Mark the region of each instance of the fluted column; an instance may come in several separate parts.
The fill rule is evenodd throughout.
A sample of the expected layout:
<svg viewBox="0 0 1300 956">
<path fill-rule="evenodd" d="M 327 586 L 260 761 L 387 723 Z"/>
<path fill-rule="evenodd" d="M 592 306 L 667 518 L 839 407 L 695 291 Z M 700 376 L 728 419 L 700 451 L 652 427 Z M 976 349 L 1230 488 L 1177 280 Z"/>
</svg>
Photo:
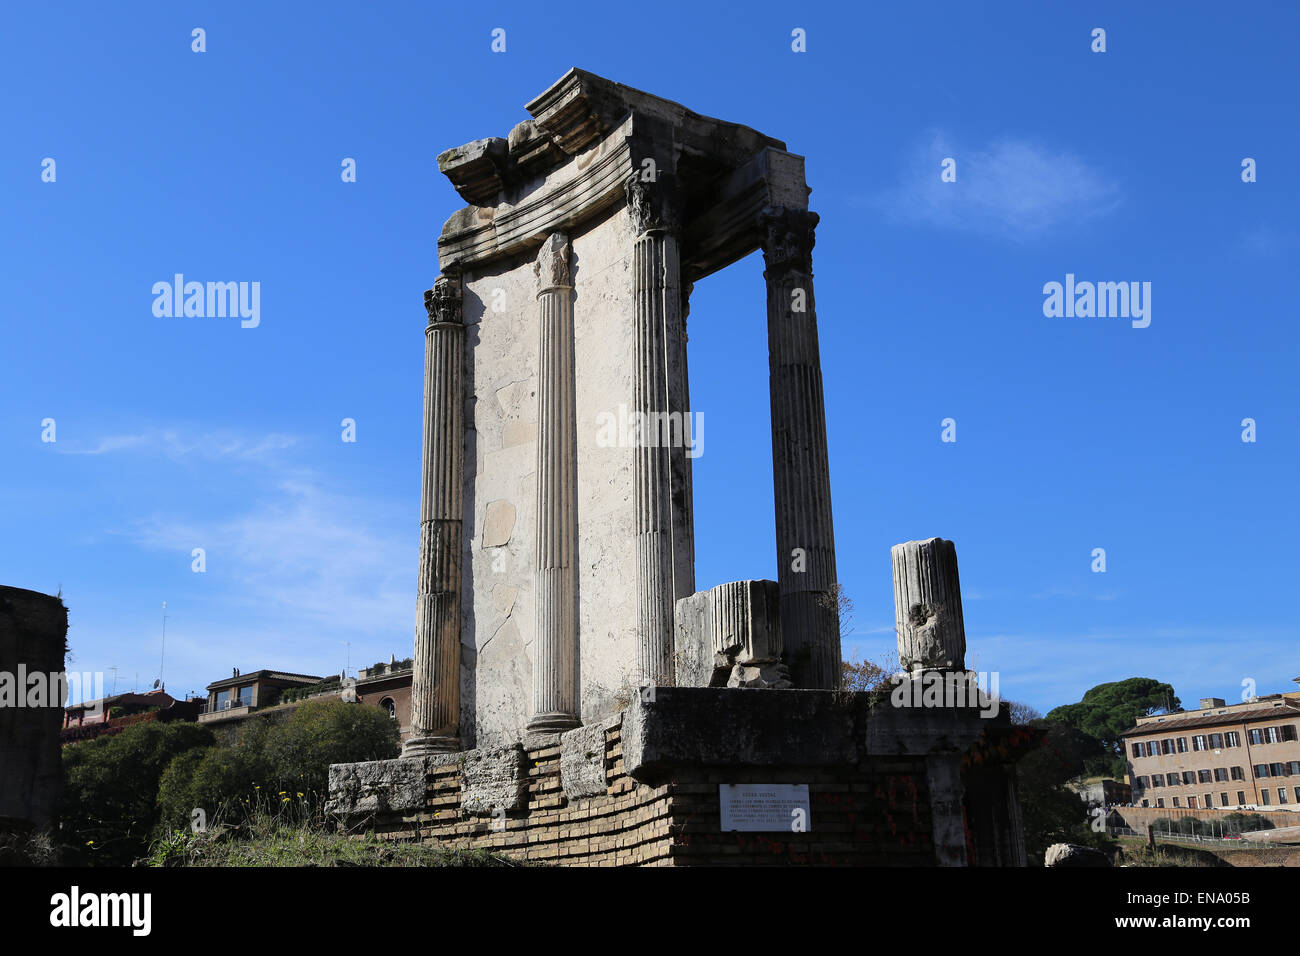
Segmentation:
<svg viewBox="0 0 1300 956">
<path fill-rule="evenodd" d="M 689 539 L 689 491 L 681 482 L 688 480 L 689 463 L 679 447 L 675 457 L 673 445 L 684 440 L 685 363 L 677 220 L 672 202 L 661 184 L 645 184 L 634 176 L 627 186 L 630 213 L 635 233 L 634 263 L 635 333 L 633 418 L 639 425 L 634 464 L 634 495 L 637 560 L 636 592 L 639 675 L 642 684 L 673 684 L 673 608 L 676 599 L 694 593 L 693 548 Z M 679 483 L 674 495 L 674 473 Z"/>
<path fill-rule="evenodd" d="M 464 425 L 462 384 L 464 335 L 460 279 L 442 276 L 424 296 L 429 319 L 426 335 L 420 551 L 411 712 L 411 734 L 403 748 L 404 758 L 459 749 L 461 578 Z"/>
<path fill-rule="evenodd" d="M 695 559 L 693 517 L 692 455 L 702 453 L 702 445 L 692 453 L 690 443 L 698 438 L 702 443 L 702 432 L 694 423 L 690 404 L 686 329 L 692 283 L 680 282 L 680 307 L 668 316 L 672 323 L 665 326 L 665 336 L 668 410 L 671 428 L 676 428 L 679 439 L 671 443 L 669 449 L 669 486 L 673 546 L 673 583 L 674 601 L 695 593 Z"/>
<path fill-rule="evenodd" d="M 964 670 L 965 634 L 955 543 L 938 537 L 894 545 L 891 550 L 896 614 L 897 647 L 900 665 L 905 670 Z"/>
<path fill-rule="evenodd" d="M 538 283 L 539 322 L 536 499 L 537 540 L 535 573 L 536 621 L 532 714 L 527 730 L 540 733 L 557 732 L 579 725 L 577 697 L 577 613 L 575 579 L 577 525 L 576 422 L 572 286 L 570 274 L 570 247 L 566 236 L 557 232 L 546 239 L 534 265 Z"/>
<path fill-rule="evenodd" d="M 835 590 L 836 571 L 823 389 L 813 291 L 811 256 L 818 215 L 802 209 L 766 209 L 763 216 L 766 272 L 774 494 L 783 641 L 795 686 L 827 689 L 839 686 L 841 675 L 839 619 Z"/>
</svg>

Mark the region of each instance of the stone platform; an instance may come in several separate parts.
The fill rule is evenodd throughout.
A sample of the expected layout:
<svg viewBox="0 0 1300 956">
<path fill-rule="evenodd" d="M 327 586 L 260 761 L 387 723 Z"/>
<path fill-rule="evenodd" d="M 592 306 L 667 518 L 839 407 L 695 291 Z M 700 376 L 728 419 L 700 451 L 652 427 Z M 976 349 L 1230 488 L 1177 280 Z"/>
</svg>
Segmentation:
<svg viewBox="0 0 1300 956">
<path fill-rule="evenodd" d="M 975 708 L 898 708 L 884 695 L 814 690 L 657 687 L 644 689 L 626 710 L 607 721 L 506 747 L 330 767 L 330 808 L 351 832 L 371 831 L 385 839 L 497 851 L 526 860 L 562 865 L 1025 865 L 1012 762 L 1026 732 L 1011 726 L 1004 712 L 983 719 Z M 722 831 L 720 786 L 727 784 L 807 786 L 807 816 L 799 825 L 757 832 Z"/>
</svg>

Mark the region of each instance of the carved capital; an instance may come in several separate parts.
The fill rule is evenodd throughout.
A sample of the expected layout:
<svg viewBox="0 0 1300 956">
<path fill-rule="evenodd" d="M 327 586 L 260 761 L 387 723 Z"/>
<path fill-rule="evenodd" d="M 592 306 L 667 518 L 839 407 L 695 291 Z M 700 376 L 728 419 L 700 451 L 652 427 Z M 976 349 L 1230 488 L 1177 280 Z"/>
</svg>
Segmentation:
<svg viewBox="0 0 1300 956">
<path fill-rule="evenodd" d="M 634 171 L 625 182 L 624 187 L 634 230 L 638 236 L 651 231 L 664 231 L 676 234 L 680 229 L 680 217 L 673 192 L 665 187 L 664 182 L 646 182 L 642 180 L 642 174 Z"/>
<path fill-rule="evenodd" d="M 444 276 L 437 279 L 433 287 L 424 293 L 425 303 L 429 326 L 441 324 L 463 325 L 462 294 L 460 279 Z"/>
<path fill-rule="evenodd" d="M 817 214 L 806 210 L 770 208 L 764 210 L 761 218 L 764 234 L 762 248 L 767 270 L 775 273 L 794 270 L 812 275 L 812 250 L 815 243 L 815 228 L 820 219 Z"/>
<path fill-rule="evenodd" d="M 550 234 L 542 245 L 533 266 L 537 282 L 537 290 L 539 295 L 553 288 L 568 288 L 572 287 L 570 264 L 570 244 L 567 236 L 563 231 Z"/>
</svg>

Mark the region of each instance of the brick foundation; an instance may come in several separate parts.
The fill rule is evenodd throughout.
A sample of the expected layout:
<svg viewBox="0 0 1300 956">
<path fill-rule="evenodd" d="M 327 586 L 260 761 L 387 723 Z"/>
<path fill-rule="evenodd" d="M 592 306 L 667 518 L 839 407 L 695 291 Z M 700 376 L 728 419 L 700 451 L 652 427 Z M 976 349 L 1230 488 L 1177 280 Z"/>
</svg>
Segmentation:
<svg viewBox="0 0 1300 956">
<path fill-rule="evenodd" d="M 1018 831 L 979 822 L 997 816 L 1016 819 L 1013 773 L 1006 788 L 991 788 L 981 781 L 998 770 L 985 764 L 971 787 L 935 792 L 948 778 L 935 765 L 958 768 L 974 744 L 985 741 L 986 723 L 960 713 L 878 710 L 861 695 L 803 692 L 661 688 L 655 704 L 634 702 L 629 712 L 599 727 L 526 742 L 520 750 L 478 751 L 331 768 L 331 806 L 351 832 L 460 849 L 484 849 L 539 863 L 586 866 L 661 865 L 1008 865 L 1024 860 Z M 807 784 L 810 816 L 807 831 L 722 832 L 719 784 Z M 603 793 L 593 774 L 560 770 L 563 751 L 571 767 L 586 760 L 595 772 L 594 731 L 603 737 Z M 490 781 L 492 798 L 486 802 L 464 772 L 471 755 L 479 762 L 475 778 Z M 700 708 L 716 708 L 717 723 L 700 725 Z M 711 728 L 693 735 L 677 732 L 680 724 Z M 631 733 L 630 769 L 624 758 L 625 733 Z M 718 730 L 731 726 L 743 745 Z"/>
</svg>

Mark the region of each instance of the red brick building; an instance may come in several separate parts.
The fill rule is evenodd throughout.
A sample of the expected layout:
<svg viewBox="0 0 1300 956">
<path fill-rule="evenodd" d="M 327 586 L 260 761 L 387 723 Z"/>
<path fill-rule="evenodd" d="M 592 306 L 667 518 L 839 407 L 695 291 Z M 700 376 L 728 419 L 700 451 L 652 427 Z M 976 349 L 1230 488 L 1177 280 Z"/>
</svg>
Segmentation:
<svg viewBox="0 0 1300 956">
<path fill-rule="evenodd" d="M 383 708 L 398 722 L 400 737 L 403 742 L 409 737 L 411 726 L 411 690 L 413 670 L 413 659 L 400 661 L 390 658 L 390 662 L 359 670 L 355 686 L 356 699 L 360 702 Z"/>
</svg>

